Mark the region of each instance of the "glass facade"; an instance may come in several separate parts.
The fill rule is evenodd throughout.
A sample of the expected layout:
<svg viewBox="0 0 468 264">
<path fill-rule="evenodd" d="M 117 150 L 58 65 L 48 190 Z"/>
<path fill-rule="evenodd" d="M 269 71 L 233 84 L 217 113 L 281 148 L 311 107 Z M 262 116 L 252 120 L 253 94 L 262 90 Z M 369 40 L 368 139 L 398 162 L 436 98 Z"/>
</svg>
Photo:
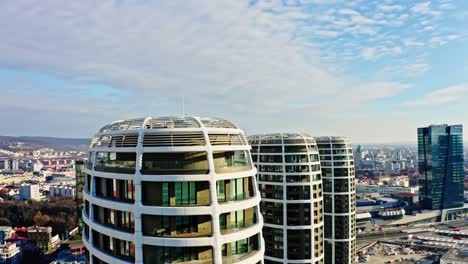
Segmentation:
<svg viewBox="0 0 468 264">
<path fill-rule="evenodd" d="M 110 237 L 93 230 L 93 245 L 100 250 L 108 254 L 121 259 L 128 261 L 134 261 L 135 252 L 135 248 L 132 242 L 115 238 Z"/>
<path fill-rule="evenodd" d="M 220 224 L 221 234 L 225 234 L 233 232 L 249 227 L 257 223 L 257 208 L 247 208 L 249 209 L 240 210 L 221 214 L 219 218 Z"/>
<path fill-rule="evenodd" d="M 464 174 L 463 133 L 462 125 L 455 125 L 451 126 L 445 125 L 436 125 L 418 129 L 418 163 L 420 175 L 419 182 L 419 190 L 420 206 L 425 209 L 434 210 L 462 207 L 464 204 L 463 190 L 464 182 Z"/>
<path fill-rule="evenodd" d="M 204 237 L 211 236 L 212 232 L 212 223 L 210 215 L 184 216 L 155 215 L 144 215 L 142 217 L 143 234 L 146 236 L 161 237 L 183 238 L 198 237 Z"/>
<path fill-rule="evenodd" d="M 215 168 L 216 173 L 232 173 L 246 171 L 251 170 L 252 166 L 250 162 L 250 158 L 247 151 L 243 150 L 241 151 L 235 151 L 213 152 L 213 156 Z"/>
<path fill-rule="evenodd" d="M 217 194 L 219 203 L 223 203 L 231 201 L 236 201 L 248 199 L 253 197 L 254 193 L 253 192 L 254 188 L 253 183 L 253 177 L 247 177 L 245 178 L 240 178 L 227 180 L 223 180 L 217 181 Z"/>
<path fill-rule="evenodd" d="M 195 247 L 173 247 L 161 246 L 143 245 L 143 262 L 146 264 L 174 263 L 189 263 L 212 264 L 213 262 L 213 251 L 212 247 L 207 246 Z"/>
<path fill-rule="evenodd" d="M 124 180 L 105 178 L 95 176 L 94 178 L 96 189 L 96 196 L 107 199 L 116 200 L 123 202 L 133 203 L 135 198 L 134 189 L 134 185 L 132 180 Z"/>
<path fill-rule="evenodd" d="M 142 182 L 142 187 L 143 191 L 142 196 L 142 204 L 150 206 L 167 206 L 171 207 L 178 206 L 205 206 L 210 205 L 210 200 L 209 183 L 205 181 L 198 181 L 196 182 Z"/>
<path fill-rule="evenodd" d="M 133 213 L 101 207 L 93 204 L 94 216 L 94 221 L 98 223 L 102 224 L 121 231 L 133 233 L 134 231 L 134 224 L 135 219 Z"/>
<path fill-rule="evenodd" d="M 166 175 L 176 175 L 199 174 L 206 174 L 209 172 L 208 161 L 206 152 L 173 152 L 171 153 L 144 153 L 141 172 L 143 174 Z"/>
<path fill-rule="evenodd" d="M 223 262 L 230 263 L 235 263 L 242 260 L 250 253 L 256 252 L 259 248 L 258 234 L 248 238 L 225 244 L 223 244 L 222 249 Z"/>
<path fill-rule="evenodd" d="M 135 174 L 136 158 L 136 153 L 116 152 L 97 152 L 96 157 L 95 170 L 98 171 L 116 173 Z"/>
</svg>

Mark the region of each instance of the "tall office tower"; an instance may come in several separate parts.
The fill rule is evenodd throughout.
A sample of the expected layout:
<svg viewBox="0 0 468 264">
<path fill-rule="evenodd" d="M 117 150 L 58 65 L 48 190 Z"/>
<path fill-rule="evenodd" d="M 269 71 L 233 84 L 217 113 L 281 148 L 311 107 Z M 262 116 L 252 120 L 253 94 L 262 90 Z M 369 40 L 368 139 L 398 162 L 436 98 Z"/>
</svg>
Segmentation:
<svg viewBox="0 0 468 264">
<path fill-rule="evenodd" d="M 185 116 L 136 119 L 115 122 L 101 128 L 94 137 L 90 147 L 86 173 L 83 241 L 89 252 L 88 259 L 92 264 L 157 263 L 258 263 L 263 259 L 264 247 L 261 233 L 263 222 L 259 209 L 260 197 L 255 178 L 256 170 L 251 161 L 250 148 L 241 129 L 229 121 L 218 119 L 189 117 Z"/>
<path fill-rule="evenodd" d="M 424 209 L 435 210 L 439 210 L 451 208 L 463 207 L 464 203 L 463 189 L 464 173 L 463 138 L 462 125 L 455 125 L 451 126 L 445 125 L 432 125 L 428 127 L 418 128 L 418 151 L 419 181 L 420 188 L 419 190 L 420 204 Z"/>
<path fill-rule="evenodd" d="M 325 264 L 334 263 L 338 264 L 351 263 L 355 263 L 356 249 L 356 237 L 355 178 L 355 172 L 352 149 L 348 140 L 342 137 L 315 137 L 320 155 L 323 185 L 325 225 L 324 229 L 325 251 Z"/>
<path fill-rule="evenodd" d="M 323 263 L 323 208 L 322 187 L 320 163 L 317 147 L 314 139 L 310 135 L 293 133 L 285 134 L 273 134 L 250 136 L 249 140 L 252 146 L 252 158 L 258 169 L 257 178 L 262 199 L 260 208 L 264 221 L 263 234 L 265 241 L 265 255 L 264 264 L 293 263 L 309 263 L 316 264 Z"/>
</svg>

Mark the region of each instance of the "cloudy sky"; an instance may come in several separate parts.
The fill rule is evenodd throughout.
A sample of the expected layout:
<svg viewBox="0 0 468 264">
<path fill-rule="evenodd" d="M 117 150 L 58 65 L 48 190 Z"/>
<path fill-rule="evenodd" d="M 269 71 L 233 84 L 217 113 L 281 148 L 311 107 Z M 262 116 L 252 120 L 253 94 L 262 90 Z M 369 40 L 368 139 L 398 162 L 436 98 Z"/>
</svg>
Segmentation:
<svg viewBox="0 0 468 264">
<path fill-rule="evenodd" d="M 204 0 L 136 1 L 106 1 L 16 0 L 0 2 L 0 110 L 1 116 L 0 135 L 32 135 L 70 137 L 91 137 L 99 127 L 111 121 L 133 117 L 181 115 L 184 97 L 186 115 L 221 117 L 235 122 L 249 134 L 282 131 L 302 131 L 317 135 L 345 135 L 355 142 L 415 142 L 416 128 L 433 123 L 468 123 L 468 0 L 401 1 L 393 0 L 343 0 L 223 1 Z"/>
</svg>

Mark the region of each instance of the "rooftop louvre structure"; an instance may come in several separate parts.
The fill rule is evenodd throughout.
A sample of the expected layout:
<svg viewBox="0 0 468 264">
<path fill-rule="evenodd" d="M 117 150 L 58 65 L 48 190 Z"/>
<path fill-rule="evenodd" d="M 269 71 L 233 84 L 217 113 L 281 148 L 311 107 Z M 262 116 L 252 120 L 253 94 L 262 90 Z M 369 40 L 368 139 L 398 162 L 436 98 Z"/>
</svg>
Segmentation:
<svg viewBox="0 0 468 264">
<path fill-rule="evenodd" d="M 355 172 L 353 155 L 350 143 L 346 138 L 340 137 L 315 137 L 320 155 L 320 159 L 322 172 L 325 225 L 325 264 L 333 263 L 340 264 L 355 263 L 356 249 L 356 201 Z"/>
<path fill-rule="evenodd" d="M 265 251 L 264 264 L 290 263 L 307 263 L 316 264 L 323 263 L 323 231 L 324 225 L 322 203 L 323 205 L 321 172 L 319 155 L 315 141 L 311 136 L 305 134 L 291 133 L 258 135 L 249 137 L 249 141 L 252 146 L 252 158 L 258 169 L 257 178 L 262 199 L 260 208 L 264 221 L 263 235 L 265 240 Z"/>
<path fill-rule="evenodd" d="M 263 220 L 259 210 L 260 197 L 255 178 L 256 170 L 252 163 L 249 146 L 242 130 L 232 123 L 222 119 L 190 117 L 184 116 L 134 119 L 114 122 L 101 128 L 94 137 L 90 146 L 85 181 L 83 218 L 84 222 L 83 241 L 89 252 L 88 263 L 203 263 L 258 263 L 262 261 L 264 250 L 262 231 Z"/>
</svg>

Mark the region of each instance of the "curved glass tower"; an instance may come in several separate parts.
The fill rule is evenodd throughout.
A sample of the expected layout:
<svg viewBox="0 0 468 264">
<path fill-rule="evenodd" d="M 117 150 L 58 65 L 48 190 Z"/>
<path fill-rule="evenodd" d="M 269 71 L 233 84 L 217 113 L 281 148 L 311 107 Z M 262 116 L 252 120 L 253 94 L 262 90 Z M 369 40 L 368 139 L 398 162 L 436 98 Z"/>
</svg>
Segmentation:
<svg viewBox="0 0 468 264">
<path fill-rule="evenodd" d="M 265 240 L 265 251 L 264 264 L 290 263 L 309 263 L 316 264 L 323 263 L 323 232 L 322 185 L 319 155 L 315 141 L 311 136 L 304 134 L 292 133 L 257 135 L 249 137 L 252 148 L 252 158 L 258 169 L 257 178 L 262 198 L 260 209 L 264 219 L 263 235 Z"/>
<path fill-rule="evenodd" d="M 84 192 L 85 206 L 83 210 L 84 227 L 82 239 L 89 252 L 88 259 L 90 263 L 204 263 L 257 263 L 262 260 L 264 249 L 261 231 L 263 218 L 259 212 L 260 195 L 256 186 L 256 170 L 251 161 L 250 148 L 241 129 L 230 122 L 222 119 L 183 117 L 142 118 L 114 122 L 101 128 L 94 137 L 89 151 Z"/>
<path fill-rule="evenodd" d="M 340 137 L 315 137 L 319 151 L 322 171 L 324 202 L 325 228 L 325 264 L 334 263 L 338 264 L 355 263 L 356 249 L 356 234 L 355 181 L 355 175 L 353 153 L 349 142 L 346 138 Z"/>
</svg>

